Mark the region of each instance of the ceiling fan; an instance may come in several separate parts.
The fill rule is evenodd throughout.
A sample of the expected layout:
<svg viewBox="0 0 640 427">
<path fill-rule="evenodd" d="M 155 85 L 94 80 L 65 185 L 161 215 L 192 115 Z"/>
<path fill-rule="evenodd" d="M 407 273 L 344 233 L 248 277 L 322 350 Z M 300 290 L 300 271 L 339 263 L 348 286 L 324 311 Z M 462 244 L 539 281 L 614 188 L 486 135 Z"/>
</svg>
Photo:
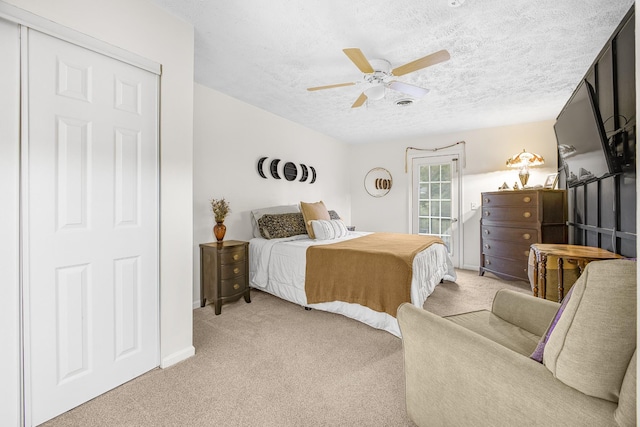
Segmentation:
<svg viewBox="0 0 640 427">
<path fill-rule="evenodd" d="M 361 107 L 367 99 L 377 100 L 384 98 L 386 87 L 418 99 L 427 94 L 429 89 L 397 81 L 394 78 L 449 60 L 450 56 L 447 50 L 441 50 L 403 65 L 392 69 L 389 61 L 383 60 L 368 60 L 359 48 L 347 48 L 342 50 L 356 66 L 364 73 L 362 81 L 336 84 L 308 88 L 307 91 L 314 91 L 355 85 L 363 82 L 367 87 L 356 100 L 351 108 Z"/>
</svg>

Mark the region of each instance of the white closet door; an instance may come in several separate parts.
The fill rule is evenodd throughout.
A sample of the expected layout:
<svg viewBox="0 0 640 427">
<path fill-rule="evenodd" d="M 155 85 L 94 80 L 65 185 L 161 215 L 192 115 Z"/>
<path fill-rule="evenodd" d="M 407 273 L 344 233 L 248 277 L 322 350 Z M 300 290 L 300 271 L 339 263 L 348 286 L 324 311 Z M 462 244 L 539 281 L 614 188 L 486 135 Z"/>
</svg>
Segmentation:
<svg viewBox="0 0 640 427">
<path fill-rule="evenodd" d="M 23 153 L 26 163 L 25 287 L 28 295 L 27 310 L 28 367 L 27 403 L 34 426 L 156 367 L 159 361 L 158 288 L 158 182 L 157 103 L 158 77 L 133 66 L 29 29 L 28 48 L 28 143 Z"/>
</svg>

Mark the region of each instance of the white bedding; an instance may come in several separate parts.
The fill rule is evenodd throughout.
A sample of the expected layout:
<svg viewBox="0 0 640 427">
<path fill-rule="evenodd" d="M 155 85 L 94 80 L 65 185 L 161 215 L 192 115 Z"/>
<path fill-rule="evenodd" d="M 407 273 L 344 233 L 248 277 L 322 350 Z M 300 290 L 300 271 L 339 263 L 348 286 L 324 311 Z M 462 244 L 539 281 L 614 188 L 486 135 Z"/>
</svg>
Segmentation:
<svg viewBox="0 0 640 427">
<path fill-rule="evenodd" d="M 385 330 L 399 337 L 400 332 L 396 318 L 386 313 L 378 312 L 358 304 L 337 301 L 317 304 L 307 304 L 305 289 L 306 250 L 309 246 L 334 243 L 370 234 L 366 232 L 350 232 L 348 236 L 339 239 L 322 241 L 309 239 L 307 235 L 300 235 L 287 238 L 269 240 L 261 238 L 253 238 L 250 242 L 250 286 L 264 291 L 299 305 L 316 309 L 340 314 L 355 319 L 375 328 Z M 456 281 L 456 274 L 452 262 L 444 245 L 435 244 L 416 255 L 413 262 L 413 273 L 411 287 L 411 303 L 421 308 L 425 301 L 442 279 Z"/>
</svg>

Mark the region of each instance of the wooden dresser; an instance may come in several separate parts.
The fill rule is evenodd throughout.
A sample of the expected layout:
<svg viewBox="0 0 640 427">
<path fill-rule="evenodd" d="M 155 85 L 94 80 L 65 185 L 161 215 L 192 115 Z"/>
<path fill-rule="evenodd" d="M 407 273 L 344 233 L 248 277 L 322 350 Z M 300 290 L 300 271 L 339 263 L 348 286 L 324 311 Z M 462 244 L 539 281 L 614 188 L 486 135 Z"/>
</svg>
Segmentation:
<svg viewBox="0 0 640 427">
<path fill-rule="evenodd" d="M 201 307 L 205 307 L 206 301 L 213 302 L 216 316 L 220 314 L 222 303 L 226 301 L 238 299 L 243 295 L 246 302 L 250 304 L 249 271 L 248 260 L 249 262 L 248 248 L 249 242 L 230 240 L 217 243 L 210 243 L 200 244 L 200 289 Z"/>
<path fill-rule="evenodd" d="M 490 272 L 503 279 L 528 281 L 528 259 L 531 243 L 567 243 L 567 203 L 565 190 L 525 189 L 521 190 L 489 192 L 482 193 L 481 246 L 481 262 L 479 275 Z"/>
</svg>

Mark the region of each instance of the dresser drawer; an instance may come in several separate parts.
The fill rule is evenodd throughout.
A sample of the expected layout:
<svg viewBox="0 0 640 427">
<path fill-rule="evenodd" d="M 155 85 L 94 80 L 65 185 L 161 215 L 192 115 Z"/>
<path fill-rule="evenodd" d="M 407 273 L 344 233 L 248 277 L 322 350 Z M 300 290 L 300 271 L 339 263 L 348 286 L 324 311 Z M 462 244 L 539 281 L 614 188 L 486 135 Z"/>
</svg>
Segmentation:
<svg viewBox="0 0 640 427">
<path fill-rule="evenodd" d="M 483 207 L 488 206 L 537 206 L 538 196 L 538 192 L 517 191 L 519 192 L 490 193 L 492 194 L 487 193 L 483 194 L 482 203 Z"/>
<path fill-rule="evenodd" d="M 524 261 L 516 261 L 493 256 L 488 256 L 484 255 L 484 268 L 489 271 L 494 271 L 519 278 L 523 280 L 528 280 L 528 263 L 526 258 Z"/>
<path fill-rule="evenodd" d="M 490 221 L 526 222 L 534 223 L 534 224 L 538 222 L 538 218 L 536 206 L 515 207 L 517 206 L 509 207 L 487 207 L 483 206 L 482 211 L 482 216 L 483 220 Z"/>
<path fill-rule="evenodd" d="M 496 256 L 504 258 L 526 261 L 528 260 L 530 249 L 530 244 L 523 242 L 514 242 L 483 239 L 482 246 L 482 253 L 488 256 Z"/>
<path fill-rule="evenodd" d="M 538 237 L 539 239 L 537 229 L 505 227 L 492 225 L 482 225 L 482 240 L 488 239 L 499 240 L 504 240 L 513 242 L 530 244 L 539 242 Z"/>
<path fill-rule="evenodd" d="M 243 275 L 228 279 L 221 280 L 221 297 L 227 297 L 244 292 L 246 285 L 246 276 Z"/>
<path fill-rule="evenodd" d="M 234 263 L 245 260 L 245 252 L 244 247 L 239 247 L 238 249 L 228 250 L 223 251 L 219 255 L 220 263 L 224 265 L 225 264 L 229 264 Z"/>
<path fill-rule="evenodd" d="M 223 280 L 226 279 L 233 278 L 233 277 L 246 275 L 245 264 L 242 260 L 241 262 L 237 262 L 232 264 L 221 264 L 220 269 L 221 277 Z"/>
</svg>

